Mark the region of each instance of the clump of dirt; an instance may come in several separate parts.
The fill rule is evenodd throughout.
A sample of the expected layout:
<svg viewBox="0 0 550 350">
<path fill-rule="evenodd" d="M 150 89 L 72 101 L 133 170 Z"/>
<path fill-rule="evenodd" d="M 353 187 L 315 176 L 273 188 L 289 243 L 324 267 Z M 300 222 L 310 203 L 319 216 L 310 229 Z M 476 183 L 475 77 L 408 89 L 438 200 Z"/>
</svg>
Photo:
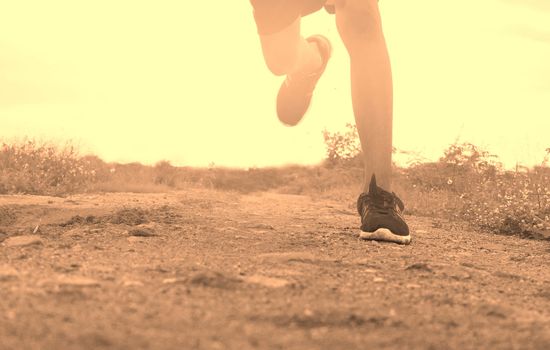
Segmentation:
<svg viewBox="0 0 550 350">
<path fill-rule="evenodd" d="M 102 221 L 105 221 L 114 224 L 123 224 L 131 226 L 135 226 L 143 224 L 150 222 L 149 216 L 150 212 L 147 210 L 140 208 L 127 208 L 120 210 L 111 215 L 104 217 Z"/>
<path fill-rule="evenodd" d="M 58 225 L 62 227 L 82 225 L 109 224 L 120 225 L 136 226 L 153 222 L 158 223 L 171 225 L 175 224 L 179 224 L 185 221 L 184 216 L 178 213 L 178 208 L 165 205 L 157 208 L 150 209 L 146 209 L 138 207 L 124 208 L 107 215 L 100 216 L 88 215 L 75 215 L 68 220 Z"/>
<path fill-rule="evenodd" d="M 169 206 L 165 205 L 149 212 L 149 217 L 151 221 L 158 223 L 169 224 L 167 225 L 173 224 L 177 224 L 182 222 L 184 217 L 178 212 L 176 208 Z"/>
<path fill-rule="evenodd" d="M 145 228 L 137 228 L 129 231 L 128 234 L 129 236 L 142 237 L 150 237 L 157 236 L 151 229 Z"/>
<path fill-rule="evenodd" d="M 63 227 L 76 225 L 95 224 L 100 222 L 100 220 L 96 217 L 91 215 L 87 216 L 84 217 L 79 215 L 75 215 L 65 222 L 60 224 L 59 226 Z"/>
<path fill-rule="evenodd" d="M 385 317 L 373 317 L 366 319 L 352 312 L 347 313 L 345 312 L 315 312 L 307 310 L 305 314 L 297 314 L 289 315 L 283 314 L 272 317 L 270 321 L 281 327 L 296 327 L 309 329 L 323 327 L 341 327 L 345 328 L 352 327 L 358 327 L 369 323 L 378 324 L 384 323 L 389 318 Z"/>
<path fill-rule="evenodd" d="M 1 229 L 0 230 L 0 243 L 7 239 L 8 235 L 6 232 Z"/>
<path fill-rule="evenodd" d="M 232 289 L 242 282 L 241 280 L 231 277 L 219 272 L 215 271 L 204 271 L 194 274 L 190 279 L 190 284 L 206 287 L 224 289 Z"/>
<path fill-rule="evenodd" d="M 59 226 L 64 227 L 76 225 L 91 225 L 105 223 L 117 224 L 118 225 L 122 224 L 131 226 L 135 226 L 150 222 L 149 218 L 150 212 L 147 210 L 139 208 L 125 208 L 117 211 L 112 214 L 100 217 L 98 217 L 91 215 L 86 216 L 76 215 L 72 217 L 66 222 L 59 224 Z"/>
<path fill-rule="evenodd" d="M 11 225 L 16 222 L 17 218 L 16 212 L 15 211 L 12 207 L 8 206 L 0 206 L 0 226 L 4 226 Z"/>
</svg>

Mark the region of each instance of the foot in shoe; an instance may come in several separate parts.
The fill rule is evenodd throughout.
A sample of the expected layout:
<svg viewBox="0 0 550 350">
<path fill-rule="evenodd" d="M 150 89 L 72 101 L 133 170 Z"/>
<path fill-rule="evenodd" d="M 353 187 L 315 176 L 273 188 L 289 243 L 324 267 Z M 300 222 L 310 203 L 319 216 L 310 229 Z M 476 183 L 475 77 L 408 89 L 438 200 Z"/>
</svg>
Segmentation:
<svg viewBox="0 0 550 350">
<path fill-rule="evenodd" d="M 321 57 L 321 67 L 313 72 L 296 72 L 287 76 L 280 88 L 277 98 L 277 114 L 280 121 L 284 124 L 290 126 L 294 126 L 302 119 L 310 105 L 312 95 L 318 81 L 324 72 L 331 54 L 331 46 L 329 40 L 323 36 L 319 35 L 315 35 L 305 39 L 311 43 L 315 43 L 319 49 Z"/>
<path fill-rule="evenodd" d="M 388 192 L 377 186 L 374 173 L 369 186 L 369 192 L 361 194 L 357 201 L 357 208 L 358 212 L 361 217 L 361 227 L 360 238 L 367 240 L 371 240 L 392 242 L 402 244 L 409 244 L 411 240 L 408 226 L 403 217 L 404 204 L 395 193 Z"/>
</svg>

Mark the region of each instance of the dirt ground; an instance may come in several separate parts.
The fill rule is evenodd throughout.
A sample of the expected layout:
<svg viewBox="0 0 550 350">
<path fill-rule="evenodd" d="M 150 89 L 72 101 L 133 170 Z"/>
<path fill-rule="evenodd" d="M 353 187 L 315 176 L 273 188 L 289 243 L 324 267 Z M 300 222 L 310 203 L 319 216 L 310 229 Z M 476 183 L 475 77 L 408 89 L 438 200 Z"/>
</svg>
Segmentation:
<svg viewBox="0 0 550 350">
<path fill-rule="evenodd" d="M 362 241 L 357 237 L 358 218 L 353 201 L 342 203 L 300 196 L 265 193 L 246 195 L 195 189 L 186 191 L 156 194 L 93 194 L 62 198 L 27 196 L 0 196 L 0 349 L 366 349 L 370 348 L 471 349 L 550 349 L 550 243 L 469 231 L 428 218 L 408 217 L 414 240 L 409 246 Z"/>
</svg>

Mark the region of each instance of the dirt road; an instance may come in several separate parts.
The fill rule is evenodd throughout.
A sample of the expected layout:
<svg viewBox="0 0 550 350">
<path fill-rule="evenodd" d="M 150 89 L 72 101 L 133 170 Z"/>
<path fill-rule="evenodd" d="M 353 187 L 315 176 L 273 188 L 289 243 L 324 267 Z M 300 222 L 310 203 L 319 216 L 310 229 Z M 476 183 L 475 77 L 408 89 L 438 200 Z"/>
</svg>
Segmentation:
<svg viewBox="0 0 550 350">
<path fill-rule="evenodd" d="M 453 229 L 427 218 L 407 217 L 414 235 L 410 247 L 362 241 L 357 238 L 358 217 L 353 206 L 354 197 L 347 203 L 268 193 L 243 195 L 205 190 L 192 190 L 160 194 L 112 194 L 80 195 L 67 198 L 0 196 L 0 349 L 357 349 L 380 348 L 465 349 L 550 349 L 550 243 Z"/>
</svg>

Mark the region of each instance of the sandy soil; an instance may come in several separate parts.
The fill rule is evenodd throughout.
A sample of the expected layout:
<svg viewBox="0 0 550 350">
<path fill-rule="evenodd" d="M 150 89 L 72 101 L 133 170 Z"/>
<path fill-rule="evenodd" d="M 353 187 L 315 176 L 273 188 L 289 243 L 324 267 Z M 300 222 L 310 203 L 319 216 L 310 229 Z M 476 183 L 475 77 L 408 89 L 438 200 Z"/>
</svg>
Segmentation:
<svg viewBox="0 0 550 350">
<path fill-rule="evenodd" d="M 356 349 L 379 348 L 466 349 L 550 349 L 550 242 L 470 232 L 427 218 L 407 217 L 415 239 L 410 246 L 361 241 L 356 237 L 358 222 L 352 198 L 348 204 L 304 197 L 266 193 L 242 195 L 204 190 L 192 190 L 161 194 L 98 194 L 60 198 L 25 196 L 0 196 L 0 349 Z"/>
</svg>

